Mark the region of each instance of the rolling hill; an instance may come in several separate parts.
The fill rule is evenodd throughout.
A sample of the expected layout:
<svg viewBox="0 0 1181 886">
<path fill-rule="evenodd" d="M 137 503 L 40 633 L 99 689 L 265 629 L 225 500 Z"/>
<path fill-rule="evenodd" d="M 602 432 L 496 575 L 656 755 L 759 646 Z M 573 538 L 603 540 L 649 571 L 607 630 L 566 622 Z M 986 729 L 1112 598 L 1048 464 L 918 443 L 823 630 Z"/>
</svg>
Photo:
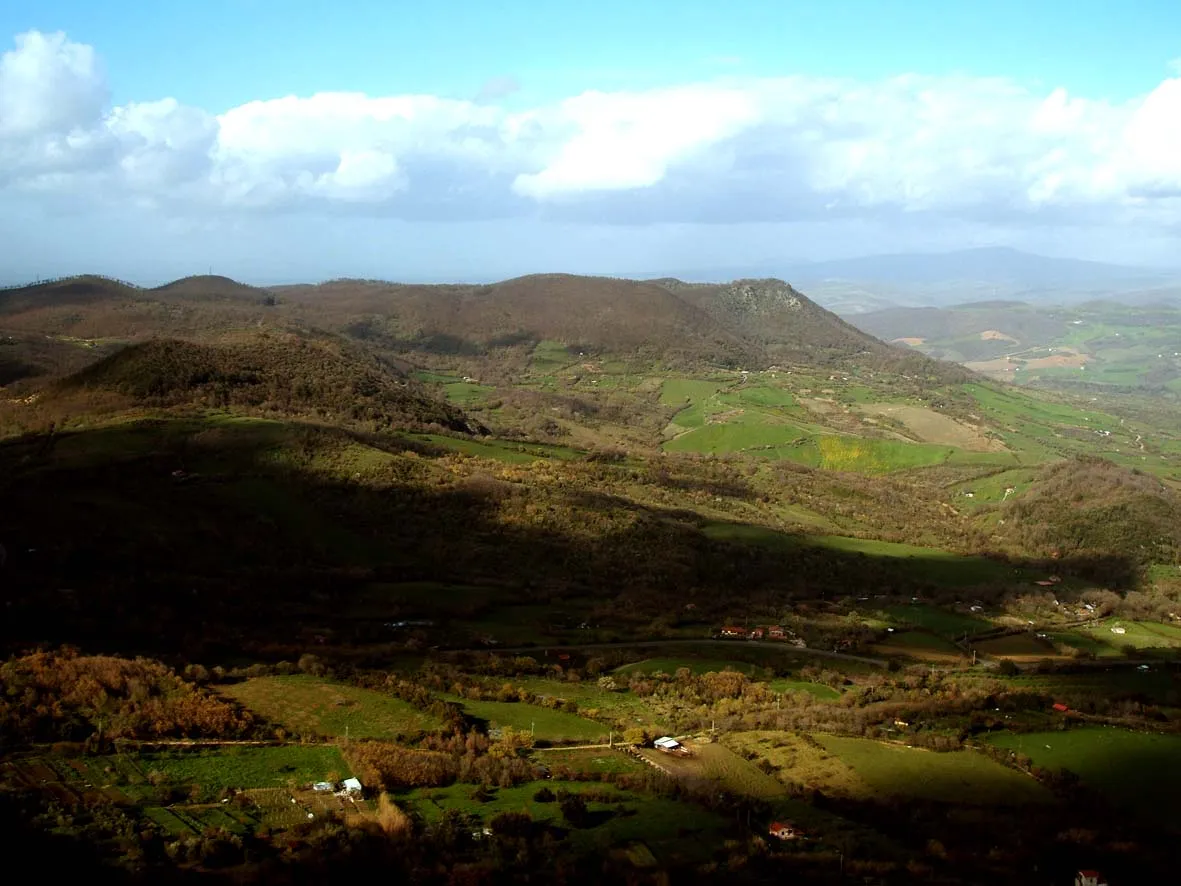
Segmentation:
<svg viewBox="0 0 1181 886">
<path fill-rule="evenodd" d="M 127 347 L 59 381 L 49 390 L 62 396 L 87 391 L 101 391 L 124 395 L 131 402 L 144 405 L 174 406 L 184 404 L 216 408 L 243 407 L 291 416 L 313 416 L 345 423 L 358 422 L 374 428 L 435 426 L 462 433 L 486 433 L 486 429 L 468 421 L 457 407 L 430 397 L 416 382 L 347 343 L 323 337 L 315 338 L 265 333 L 244 335 L 231 342 L 215 345 L 172 339 L 155 339 Z"/>
</svg>

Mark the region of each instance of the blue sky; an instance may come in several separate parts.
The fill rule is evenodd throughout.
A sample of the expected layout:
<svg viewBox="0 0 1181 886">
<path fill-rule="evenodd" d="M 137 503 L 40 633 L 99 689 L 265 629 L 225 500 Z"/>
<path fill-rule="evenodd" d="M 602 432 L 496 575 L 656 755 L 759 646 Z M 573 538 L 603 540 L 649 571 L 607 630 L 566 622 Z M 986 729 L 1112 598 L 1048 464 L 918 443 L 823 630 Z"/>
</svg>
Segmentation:
<svg viewBox="0 0 1181 886">
<path fill-rule="evenodd" d="M 102 48 L 116 103 L 161 94 L 217 112 L 253 99 L 321 91 L 422 92 L 470 98 L 492 77 L 514 76 L 530 97 L 545 99 L 593 88 L 643 88 L 732 73 L 773 77 L 793 73 L 873 79 L 904 72 L 1004 76 L 1117 100 L 1137 95 L 1159 82 L 1168 61 L 1181 56 L 1181 4 L 1167 0 L 1115 3 L 1110 0 L 951 2 L 944 0 L 841 0 L 834 2 L 679 0 L 607 0 L 556 2 L 541 0 L 442 0 L 436 3 L 395 0 L 170 0 L 160 3 L 123 0 L 8 0 L 0 8 L 0 33 L 64 30 L 74 39 Z"/>
<path fill-rule="evenodd" d="M 1181 4 L 1174 2 L 766 2 L 404 2 L 283 0 L 5 0 L 0 13 L 0 160 L 0 227 L 26 247 L 0 277 L 97 261 L 125 276 L 168 274 L 201 256 L 225 257 L 239 276 L 347 273 L 352 266 L 385 276 L 481 275 L 563 269 L 625 273 L 704 266 L 730 268 L 870 252 L 1003 244 L 1062 254 L 1159 264 L 1175 254 L 1181 222 L 1181 123 Z M 63 225 L 98 231 L 99 255 L 61 241 Z M 246 231 L 261 253 L 253 261 L 237 247 Z M 150 262 L 135 247 L 152 243 Z"/>
</svg>

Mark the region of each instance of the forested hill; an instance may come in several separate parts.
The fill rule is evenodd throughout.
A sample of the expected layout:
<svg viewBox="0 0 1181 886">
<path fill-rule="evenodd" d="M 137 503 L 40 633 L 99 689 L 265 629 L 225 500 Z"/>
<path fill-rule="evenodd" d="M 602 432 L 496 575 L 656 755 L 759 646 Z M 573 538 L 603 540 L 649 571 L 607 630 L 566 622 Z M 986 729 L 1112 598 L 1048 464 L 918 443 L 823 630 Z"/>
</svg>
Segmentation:
<svg viewBox="0 0 1181 886">
<path fill-rule="evenodd" d="M 320 284 L 254 288 L 220 277 L 191 277 L 149 290 L 99 277 L 81 277 L 0 292 L 0 328 L 14 344 L 9 375 L 30 374 L 76 368 L 68 348 L 35 349 L 30 339 L 46 336 L 56 342 L 86 342 L 93 349 L 160 336 L 201 339 L 248 326 L 327 329 L 356 339 L 389 355 L 459 356 L 503 362 L 543 342 L 556 342 L 576 353 L 615 356 L 688 371 L 714 367 L 758 369 L 785 362 L 832 366 L 868 365 L 919 372 L 943 380 L 963 379 L 963 371 L 888 345 L 856 329 L 780 280 L 746 280 L 714 285 L 549 274 L 527 276 L 488 285 L 415 285 L 343 279 Z"/>
</svg>

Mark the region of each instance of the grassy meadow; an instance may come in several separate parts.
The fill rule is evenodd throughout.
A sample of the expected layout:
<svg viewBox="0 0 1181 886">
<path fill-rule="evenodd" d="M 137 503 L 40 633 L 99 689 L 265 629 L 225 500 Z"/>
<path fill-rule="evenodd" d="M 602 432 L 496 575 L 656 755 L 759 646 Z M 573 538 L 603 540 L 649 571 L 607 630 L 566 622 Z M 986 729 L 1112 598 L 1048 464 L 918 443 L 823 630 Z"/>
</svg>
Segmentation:
<svg viewBox="0 0 1181 886">
<path fill-rule="evenodd" d="M 460 703 L 467 715 L 486 722 L 491 729 L 510 727 L 516 731 L 532 732 L 537 740 L 560 742 L 589 742 L 606 741 L 609 727 L 577 715 L 525 703 L 473 700 L 450 696 L 444 696 L 449 700 Z"/>
<path fill-rule="evenodd" d="M 250 709 L 296 734 L 388 740 L 442 728 L 442 722 L 399 699 L 383 693 L 305 675 L 252 677 L 242 682 L 221 687 L 224 693 Z"/>
</svg>

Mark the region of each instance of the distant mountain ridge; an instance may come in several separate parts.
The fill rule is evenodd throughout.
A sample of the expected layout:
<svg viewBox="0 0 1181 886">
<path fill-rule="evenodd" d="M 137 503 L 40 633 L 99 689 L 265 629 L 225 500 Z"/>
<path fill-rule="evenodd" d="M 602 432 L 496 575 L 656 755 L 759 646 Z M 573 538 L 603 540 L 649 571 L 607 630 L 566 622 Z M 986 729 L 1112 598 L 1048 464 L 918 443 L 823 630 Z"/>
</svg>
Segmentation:
<svg viewBox="0 0 1181 886">
<path fill-rule="evenodd" d="M 1014 299 L 1039 304 L 1071 303 L 1115 296 L 1126 297 L 1138 304 L 1160 300 L 1171 301 L 1181 298 L 1181 269 L 1145 268 L 1079 259 L 1047 257 L 1007 247 L 985 247 L 938 253 L 892 253 L 813 262 L 793 261 L 763 262 L 747 268 L 726 268 L 650 276 L 658 277 L 679 276 L 689 280 L 720 279 L 757 275 L 783 277 L 807 292 L 819 304 L 844 316 L 897 307 L 948 306 L 965 302 Z"/>
</svg>

